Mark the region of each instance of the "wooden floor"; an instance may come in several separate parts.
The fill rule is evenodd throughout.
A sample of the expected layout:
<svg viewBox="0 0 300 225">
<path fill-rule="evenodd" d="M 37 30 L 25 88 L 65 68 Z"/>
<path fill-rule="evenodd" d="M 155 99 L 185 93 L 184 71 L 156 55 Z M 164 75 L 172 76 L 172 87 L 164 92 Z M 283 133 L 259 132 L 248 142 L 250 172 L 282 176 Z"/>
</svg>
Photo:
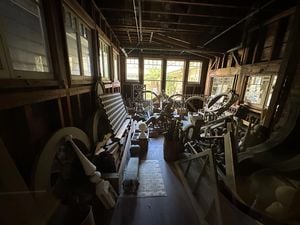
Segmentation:
<svg viewBox="0 0 300 225">
<path fill-rule="evenodd" d="M 185 224 L 193 225 L 200 224 L 197 218 L 197 216 L 185 192 L 183 187 L 176 176 L 174 174 L 171 167 L 163 158 L 163 144 L 164 140 L 161 136 L 160 138 L 151 139 L 149 142 L 147 155 L 143 158 L 146 159 L 159 160 L 165 186 L 167 193 L 167 197 L 158 197 L 136 198 L 119 198 L 112 217 L 111 225 L 187 225 Z"/>
</svg>

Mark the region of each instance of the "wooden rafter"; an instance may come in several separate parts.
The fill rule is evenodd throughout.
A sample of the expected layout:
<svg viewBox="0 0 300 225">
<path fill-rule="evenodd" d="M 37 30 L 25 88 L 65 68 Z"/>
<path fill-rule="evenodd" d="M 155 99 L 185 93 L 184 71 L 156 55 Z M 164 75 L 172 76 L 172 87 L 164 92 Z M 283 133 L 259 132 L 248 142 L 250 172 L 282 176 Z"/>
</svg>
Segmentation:
<svg viewBox="0 0 300 225">
<path fill-rule="evenodd" d="M 184 1 L 180 1 L 162 0 L 144 0 L 144 2 L 159 3 L 179 4 L 185 5 L 198 6 L 206 7 L 223 8 L 236 9 L 247 8 L 247 7 L 236 5 L 223 4 L 211 3 L 202 3 L 196 2 Z"/>
<path fill-rule="evenodd" d="M 232 16 L 224 16 L 214 15 L 204 14 L 188 13 L 176 12 L 158 11 L 146 10 L 142 10 L 142 13 L 147 14 L 151 14 L 170 15 L 180 16 L 193 17 L 199 17 L 208 18 L 221 19 L 236 20 L 240 19 L 240 18 Z M 111 8 L 104 8 L 100 9 L 103 11 L 116 12 L 121 12 L 134 13 L 134 10 L 129 9 Z"/>
</svg>

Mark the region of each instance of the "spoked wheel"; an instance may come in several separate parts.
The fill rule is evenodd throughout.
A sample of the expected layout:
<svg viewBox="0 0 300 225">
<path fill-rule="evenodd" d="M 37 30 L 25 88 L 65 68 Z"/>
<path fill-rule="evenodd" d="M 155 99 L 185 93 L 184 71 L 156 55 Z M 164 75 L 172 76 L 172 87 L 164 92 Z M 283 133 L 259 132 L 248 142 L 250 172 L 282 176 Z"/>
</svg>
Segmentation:
<svg viewBox="0 0 300 225">
<path fill-rule="evenodd" d="M 171 104 L 171 108 L 173 109 L 180 108 L 184 108 L 185 106 L 185 97 L 181 94 L 173 94 L 175 95 L 170 95 L 172 96 L 168 97 L 168 102 L 172 103 Z"/>
<path fill-rule="evenodd" d="M 149 90 L 144 90 L 146 91 L 142 91 L 143 98 L 144 102 L 143 103 L 143 107 L 147 110 L 153 110 L 153 108 L 159 108 L 160 104 L 160 99 L 158 95 L 154 92 Z"/>
<path fill-rule="evenodd" d="M 196 112 L 203 107 L 203 102 L 205 102 L 205 98 L 201 96 L 194 96 L 187 98 L 185 102 L 186 106 L 189 110 L 190 111 Z"/>
<path fill-rule="evenodd" d="M 214 113 L 218 116 L 222 114 L 224 112 L 229 109 L 231 105 L 235 103 L 238 99 L 239 96 L 232 90 L 227 93 L 224 93 L 217 95 L 209 101 L 207 106 L 208 110 L 206 110 L 210 113 Z M 217 105 L 216 103 L 219 101 L 222 101 Z M 216 107 L 213 107 L 214 106 Z"/>
<path fill-rule="evenodd" d="M 81 130 L 75 127 L 67 127 L 59 130 L 49 139 L 42 151 L 36 166 L 35 172 L 33 178 L 33 186 L 35 191 L 42 191 L 45 193 L 41 195 L 40 194 L 36 195 L 36 199 L 42 210 L 45 214 L 45 217 L 49 217 L 59 204 L 60 202 L 64 202 L 68 203 L 72 202 L 76 202 L 80 199 L 86 198 L 86 196 L 81 196 L 88 192 L 82 191 L 91 188 L 87 176 L 85 175 L 79 160 L 76 155 L 76 154 L 71 145 L 67 142 L 65 142 L 65 137 L 71 134 L 74 141 L 84 154 L 88 157 L 90 156 L 90 142 L 88 136 Z"/>
</svg>

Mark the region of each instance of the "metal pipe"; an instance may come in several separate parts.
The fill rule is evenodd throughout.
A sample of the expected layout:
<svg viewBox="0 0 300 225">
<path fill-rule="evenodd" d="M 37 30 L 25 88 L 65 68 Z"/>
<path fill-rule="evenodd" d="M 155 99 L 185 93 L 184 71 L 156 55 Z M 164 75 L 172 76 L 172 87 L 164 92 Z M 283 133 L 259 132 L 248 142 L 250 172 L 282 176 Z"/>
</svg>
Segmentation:
<svg viewBox="0 0 300 225">
<path fill-rule="evenodd" d="M 156 48 L 140 47 L 134 47 L 126 46 L 128 47 L 124 47 L 124 49 L 138 49 L 143 48 L 143 50 L 147 50 L 160 51 L 184 51 L 186 52 L 190 51 L 198 53 L 211 54 L 211 55 L 218 54 L 223 54 L 223 53 L 211 51 L 192 49 L 182 48 L 174 48 L 170 49 L 166 48 Z"/>
<path fill-rule="evenodd" d="M 151 32 L 149 42 L 150 44 L 152 42 L 153 34 L 155 32 Z"/>
<path fill-rule="evenodd" d="M 246 17 L 243 18 L 234 24 L 232 25 L 228 28 L 214 37 L 203 44 L 203 48 L 204 47 L 218 38 L 229 31 L 230 30 L 243 22 L 249 18 L 253 16 L 259 12 L 264 8 L 268 6 L 274 2 L 275 1 L 277 0 L 272 0 L 268 2 L 262 6 L 246 16 Z"/>
<path fill-rule="evenodd" d="M 138 42 L 140 42 L 139 28 L 138 23 L 136 9 L 135 0 L 133 0 L 133 6 L 135 19 L 137 34 L 138 38 Z"/>
<path fill-rule="evenodd" d="M 141 4 L 141 0 L 138 0 L 139 14 L 139 21 L 140 35 L 140 41 L 142 42 L 143 41 L 142 26 L 142 13 Z"/>
</svg>

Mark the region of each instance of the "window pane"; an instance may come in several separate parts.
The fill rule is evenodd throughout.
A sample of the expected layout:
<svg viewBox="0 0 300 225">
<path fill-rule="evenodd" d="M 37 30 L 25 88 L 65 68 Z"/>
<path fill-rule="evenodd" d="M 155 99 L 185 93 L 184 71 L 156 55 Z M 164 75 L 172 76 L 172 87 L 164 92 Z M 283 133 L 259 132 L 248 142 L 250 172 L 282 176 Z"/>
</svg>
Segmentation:
<svg viewBox="0 0 300 225">
<path fill-rule="evenodd" d="M 145 59 L 144 62 L 144 85 L 146 85 L 146 89 L 149 90 L 150 90 L 158 94 L 161 90 L 161 82 L 162 64 L 162 60 L 151 60 Z"/>
<path fill-rule="evenodd" d="M 0 0 L 0 18 L 2 27 L 1 28 L 6 37 L 5 39 L 8 46 L 13 68 L 17 70 L 29 71 L 46 72 L 50 71 L 45 42 L 42 18 L 38 2 L 27 0 Z"/>
<path fill-rule="evenodd" d="M 247 102 L 261 106 L 262 106 L 266 97 L 271 76 L 252 76 L 248 78 L 245 94 L 244 99 L 245 102 Z"/>
<path fill-rule="evenodd" d="M 232 77 L 215 77 L 213 78 L 211 94 L 212 96 L 217 95 L 222 93 L 226 93 L 232 89 L 233 88 L 234 76 L 230 76 Z"/>
<path fill-rule="evenodd" d="M 103 78 L 109 79 L 109 74 L 110 72 L 109 67 L 110 69 L 109 52 L 109 47 L 104 41 L 100 40 L 100 59 L 101 73 Z"/>
<path fill-rule="evenodd" d="M 91 76 L 91 58 L 90 41 L 91 33 L 89 29 L 87 28 L 82 24 L 81 25 L 81 32 L 80 36 L 81 46 L 82 55 L 83 69 L 83 74 L 87 76 Z"/>
<path fill-rule="evenodd" d="M 168 59 L 167 63 L 166 82 L 166 94 L 170 96 L 170 95 L 177 94 L 182 94 L 183 88 L 184 67 L 184 61 L 169 61 Z"/>
<path fill-rule="evenodd" d="M 113 55 L 114 65 L 114 81 L 120 80 L 119 79 L 119 71 L 118 67 L 119 63 L 118 64 L 119 56 L 115 51 Z"/>
<path fill-rule="evenodd" d="M 202 68 L 202 62 L 192 61 L 189 64 L 188 82 L 195 82 L 200 83 L 201 74 Z"/>
<path fill-rule="evenodd" d="M 67 41 L 68 53 L 69 61 L 70 71 L 72 75 L 80 75 L 79 57 L 78 52 L 77 33 L 77 22 L 76 18 L 70 13 L 71 12 L 65 11 L 65 25 Z"/>
<path fill-rule="evenodd" d="M 277 79 L 277 75 L 273 76 L 272 86 L 270 88 L 267 101 L 266 106 L 267 107 L 269 107 L 270 101 L 273 93 L 273 89 L 274 90 Z"/>
<path fill-rule="evenodd" d="M 127 58 L 126 61 L 126 79 L 129 80 L 139 80 L 139 62 L 138 58 Z"/>
</svg>

